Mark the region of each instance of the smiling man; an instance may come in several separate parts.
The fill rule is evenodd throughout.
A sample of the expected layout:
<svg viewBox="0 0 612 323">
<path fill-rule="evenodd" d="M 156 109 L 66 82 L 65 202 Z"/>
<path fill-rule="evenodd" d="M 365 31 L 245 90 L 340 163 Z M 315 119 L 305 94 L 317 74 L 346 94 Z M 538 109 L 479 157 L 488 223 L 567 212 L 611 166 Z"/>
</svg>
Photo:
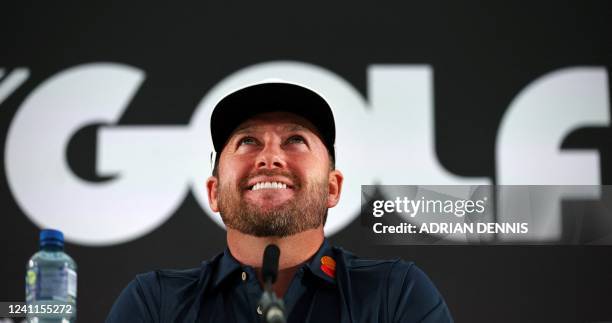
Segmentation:
<svg viewBox="0 0 612 323">
<path fill-rule="evenodd" d="M 260 322 L 262 310 L 257 304 L 262 293 L 262 255 L 267 244 L 276 244 L 280 250 L 278 279 L 273 286 L 274 292 L 284 300 L 288 322 L 452 322 L 446 304 L 426 275 L 411 263 L 398 260 L 368 260 L 359 258 L 340 248 L 331 246 L 325 238 L 323 229 L 329 209 L 339 202 L 343 181 L 342 173 L 335 169 L 335 125 L 332 112 L 326 101 L 316 93 L 302 86 L 285 83 L 264 83 L 244 88 L 230 94 L 217 104 L 211 118 L 211 132 L 216 155 L 213 175 L 206 182 L 211 210 L 220 213 L 227 230 L 227 248 L 223 253 L 194 269 L 182 271 L 161 270 L 137 276 L 120 294 L 106 322 Z"/>
</svg>

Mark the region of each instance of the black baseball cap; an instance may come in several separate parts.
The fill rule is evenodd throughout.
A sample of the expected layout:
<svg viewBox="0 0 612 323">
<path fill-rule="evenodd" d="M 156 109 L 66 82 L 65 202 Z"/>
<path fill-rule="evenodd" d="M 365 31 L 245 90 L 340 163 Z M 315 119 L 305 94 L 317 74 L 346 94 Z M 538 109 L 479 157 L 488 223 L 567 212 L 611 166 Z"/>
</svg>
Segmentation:
<svg viewBox="0 0 612 323">
<path fill-rule="evenodd" d="M 279 82 L 271 82 L 248 86 L 230 93 L 217 103 L 212 113 L 211 120 L 211 133 L 215 152 L 220 153 L 234 130 L 242 123 L 248 119 L 265 112 L 290 112 L 305 118 L 315 126 L 322 140 L 334 160 L 335 152 L 334 146 L 335 138 L 335 124 L 332 111 L 328 103 L 318 94 L 312 90 L 296 84 Z"/>
</svg>

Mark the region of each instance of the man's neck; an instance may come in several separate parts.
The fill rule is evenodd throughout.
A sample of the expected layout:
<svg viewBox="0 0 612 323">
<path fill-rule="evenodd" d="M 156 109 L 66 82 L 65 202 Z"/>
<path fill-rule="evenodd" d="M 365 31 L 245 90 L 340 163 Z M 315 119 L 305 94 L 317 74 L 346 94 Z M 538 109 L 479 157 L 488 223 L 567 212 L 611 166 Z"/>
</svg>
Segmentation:
<svg viewBox="0 0 612 323">
<path fill-rule="evenodd" d="M 305 231 L 291 236 L 281 238 L 277 237 L 258 237 L 245 234 L 233 229 L 228 228 L 227 233 L 227 239 L 228 247 L 233 257 L 238 260 L 241 264 L 248 265 L 256 268 L 258 279 L 263 286 L 263 282 L 261 274 L 262 261 L 264 250 L 271 243 L 275 244 L 280 248 L 279 270 L 276 282 L 273 287 L 274 292 L 280 297 L 283 297 L 289 286 L 292 279 L 299 266 L 312 257 L 318 250 L 323 242 L 324 236 L 322 225 L 320 228 Z"/>
<path fill-rule="evenodd" d="M 261 268 L 264 249 L 270 244 L 275 244 L 280 248 L 279 270 L 285 269 L 297 266 L 305 262 L 317 252 L 321 245 L 324 239 L 324 235 L 322 226 L 318 228 L 309 230 L 293 235 L 285 237 L 259 237 L 248 235 L 233 229 L 227 228 L 227 241 L 228 247 L 233 257 L 237 259 L 240 263 L 257 268 Z"/>
</svg>

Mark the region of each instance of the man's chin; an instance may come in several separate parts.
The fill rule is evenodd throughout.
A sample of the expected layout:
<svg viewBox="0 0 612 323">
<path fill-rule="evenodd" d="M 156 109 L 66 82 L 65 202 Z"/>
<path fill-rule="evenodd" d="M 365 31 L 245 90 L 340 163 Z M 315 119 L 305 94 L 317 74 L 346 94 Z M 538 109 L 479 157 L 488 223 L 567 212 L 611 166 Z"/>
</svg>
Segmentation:
<svg viewBox="0 0 612 323">
<path fill-rule="evenodd" d="M 250 213 L 258 215 L 258 217 L 265 218 L 269 217 L 278 216 L 278 214 L 286 213 L 288 203 L 284 203 L 280 204 L 276 204 L 254 205 L 249 205 L 248 209 Z"/>
<path fill-rule="evenodd" d="M 285 209 L 287 209 L 293 200 L 292 198 L 276 199 L 257 199 L 255 200 L 246 198 L 248 199 L 244 199 L 242 205 L 247 209 L 253 212 L 258 213 L 273 213 L 280 212 Z"/>
</svg>

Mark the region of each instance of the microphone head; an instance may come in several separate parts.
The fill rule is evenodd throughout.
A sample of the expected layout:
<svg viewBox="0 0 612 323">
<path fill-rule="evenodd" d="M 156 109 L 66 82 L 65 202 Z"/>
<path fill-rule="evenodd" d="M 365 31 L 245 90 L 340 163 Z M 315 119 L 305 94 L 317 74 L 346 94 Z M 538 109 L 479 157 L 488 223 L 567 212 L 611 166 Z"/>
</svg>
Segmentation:
<svg viewBox="0 0 612 323">
<path fill-rule="evenodd" d="M 264 282 L 268 282 L 274 283 L 277 278 L 279 262 L 280 250 L 277 246 L 273 244 L 269 244 L 264 250 L 262 268 L 262 274 Z"/>
</svg>

